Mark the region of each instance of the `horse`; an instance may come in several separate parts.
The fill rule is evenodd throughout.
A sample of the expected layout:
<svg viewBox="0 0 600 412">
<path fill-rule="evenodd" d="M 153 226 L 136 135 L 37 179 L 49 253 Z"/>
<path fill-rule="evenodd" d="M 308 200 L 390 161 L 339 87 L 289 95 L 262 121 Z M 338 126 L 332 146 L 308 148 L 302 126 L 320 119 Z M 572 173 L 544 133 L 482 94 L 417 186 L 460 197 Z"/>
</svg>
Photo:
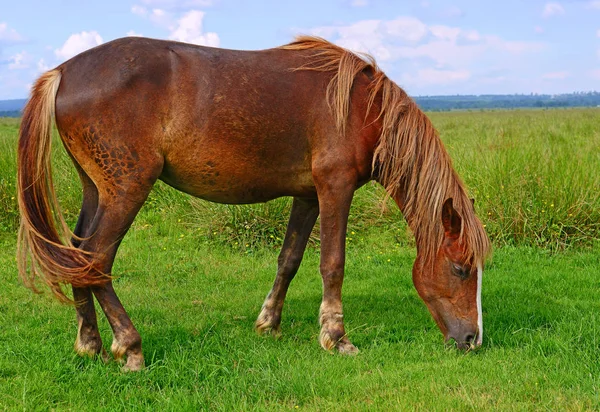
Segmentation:
<svg viewBox="0 0 600 412">
<path fill-rule="evenodd" d="M 417 254 L 412 273 L 414 285 L 446 340 L 454 340 L 459 349 L 468 350 L 482 345 L 483 330 L 481 300 L 482 269 L 490 247 L 489 239 L 432 123 L 411 98 L 380 69 L 372 57 L 352 52 L 317 37 L 301 36 L 285 46 L 255 51 L 238 51 L 135 37 L 114 40 L 82 53 L 38 77 L 23 113 L 18 146 L 18 199 L 21 218 L 18 245 L 19 274 L 25 285 L 38 292 L 40 283 L 48 287 L 60 301 L 75 303 L 78 327 L 74 348 L 79 355 L 107 356 L 98 330 L 94 296 L 108 319 L 114 336 L 111 351 L 126 371 L 144 368 L 141 338 L 113 288 L 112 266 L 120 243 L 158 179 L 179 190 L 208 201 L 231 204 L 260 203 L 283 196 L 293 197 L 289 223 L 278 260 L 276 277 L 254 326 L 261 333 L 279 333 L 284 299 L 299 266 L 313 226 L 320 215 L 320 269 L 323 291 L 319 315 L 320 328 L 319 343 L 324 349 L 350 355 L 357 352 L 344 328 L 341 294 L 345 262 L 345 237 L 349 211 L 354 192 L 370 180 L 381 184 L 400 209 L 416 239 Z M 84 195 L 78 220 L 72 233 L 61 213 L 53 187 L 50 152 L 54 124 L 79 175 Z M 72 300 L 64 291 L 71 284 Z"/>
</svg>

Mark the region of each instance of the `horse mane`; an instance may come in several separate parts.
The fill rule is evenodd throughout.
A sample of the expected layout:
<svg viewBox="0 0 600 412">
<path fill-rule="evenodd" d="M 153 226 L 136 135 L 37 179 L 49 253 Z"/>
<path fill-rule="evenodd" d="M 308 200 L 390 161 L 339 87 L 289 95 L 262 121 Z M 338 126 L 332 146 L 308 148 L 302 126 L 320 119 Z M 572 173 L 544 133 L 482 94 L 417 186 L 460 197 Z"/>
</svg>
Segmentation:
<svg viewBox="0 0 600 412">
<path fill-rule="evenodd" d="M 442 223 L 442 207 L 446 199 L 453 198 L 453 208 L 462 216 L 462 225 L 459 238 L 467 247 L 467 261 L 482 264 L 490 249 L 490 242 L 481 223 L 475 214 L 474 207 L 461 180 L 452 166 L 452 162 L 431 122 L 412 99 L 380 70 L 372 56 L 365 54 L 358 55 L 318 37 L 299 36 L 292 43 L 279 47 L 285 50 L 314 50 L 306 64 L 294 70 L 310 70 L 334 73 L 327 87 L 327 98 L 340 133 L 344 134 L 350 108 L 352 86 L 356 77 L 366 71 L 370 79 L 366 119 L 375 104 L 381 106 L 376 118 L 381 124 L 381 133 L 373 157 L 373 177 L 383 185 L 389 195 L 402 200 L 404 216 L 415 236 L 418 250 L 424 254 L 425 262 L 431 262 L 444 240 L 444 231 Z"/>
</svg>

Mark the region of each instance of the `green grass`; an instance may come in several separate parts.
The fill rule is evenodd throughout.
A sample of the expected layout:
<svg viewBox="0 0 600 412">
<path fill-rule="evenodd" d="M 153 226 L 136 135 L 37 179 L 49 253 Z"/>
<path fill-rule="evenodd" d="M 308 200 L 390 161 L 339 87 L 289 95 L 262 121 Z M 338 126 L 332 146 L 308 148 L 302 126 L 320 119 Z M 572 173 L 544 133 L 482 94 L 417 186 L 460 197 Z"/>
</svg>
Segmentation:
<svg viewBox="0 0 600 412">
<path fill-rule="evenodd" d="M 115 286 L 143 338 L 147 367 L 142 373 L 123 374 L 117 364 L 79 358 L 71 351 L 76 331 L 74 310 L 52 301 L 48 295 L 34 296 L 16 281 L 13 242 L 2 243 L 0 278 L 4 292 L 0 297 L 0 404 L 9 409 L 35 409 L 108 410 L 154 409 L 177 410 L 209 408 L 223 410 L 278 409 L 363 409 L 418 408 L 434 410 L 485 408 L 506 410 L 539 408 L 580 410 L 600 407 L 600 304 L 597 281 L 600 276 L 600 254 L 596 251 L 550 254 L 542 249 L 505 247 L 497 251 L 485 274 L 483 296 L 485 339 L 482 350 L 467 355 L 443 346 L 442 337 L 411 284 L 410 272 L 415 252 L 395 245 L 387 236 L 372 234 L 349 248 L 344 297 L 347 331 L 361 352 L 353 358 L 327 354 L 317 344 L 321 284 L 318 272 L 318 250 L 310 249 L 285 302 L 282 339 L 258 337 L 251 328 L 274 276 L 277 250 L 264 248 L 247 256 L 223 245 L 203 244 L 192 231 L 166 212 L 160 224 L 136 227 L 123 243 L 114 273 L 121 275 Z M 109 326 L 102 315 L 100 326 L 106 348 L 111 342 Z"/>
<path fill-rule="evenodd" d="M 351 358 L 326 353 L 318 347 L 318 310 L 321 294 L 316 237 L 292 286 L 283 313 L 281 340 L 254 335 L 252 325 L 275 275 L 277 255 L 289 209 L 289 199 L 247 208 L 208 204 L 192 199 L 159 183 L 121 246 L 114 270 L 115 288 L 141 334 L 147 368 L 138 374 L 123 374 L 117 364 L 76 357 L 72 349 L 76 333 L 75 310 L 54 301 L 47 293 L 38 297 L 20 285 L 16 275 L 15 236 L 18 219 L 14 189 L 17 121 L 0 118 L 0 397 L 0 410 L 119 410 L 152 409 L 175 410 L 332 409 L 355 410 L 391 409 L 584 410 L 600 408 L 600 215 L 600 110 L 576 110 L 431 113 L 459 172 L 476 198 L 476 207 L 497 248 L 485 271 L 483 292 L 484 344 L 479 352 L 464 354 L 443 345 L 442 336 L 413 288 L 410 275 L 414 254 L 413 242 L 395 206 L 382 204 L 382 189 L 370 184 L 357 193 L 350 217 L 344 302 L 346 328 L 361 354 Z M 76 174 L 60 145 L 56 145 L 54 159 L 59 197 L 70 223 L 75 221 L 81 198 Z M 107 350 L 112 338 L 107 321 L 100 315 L 100 329 Z"/>
</svg>

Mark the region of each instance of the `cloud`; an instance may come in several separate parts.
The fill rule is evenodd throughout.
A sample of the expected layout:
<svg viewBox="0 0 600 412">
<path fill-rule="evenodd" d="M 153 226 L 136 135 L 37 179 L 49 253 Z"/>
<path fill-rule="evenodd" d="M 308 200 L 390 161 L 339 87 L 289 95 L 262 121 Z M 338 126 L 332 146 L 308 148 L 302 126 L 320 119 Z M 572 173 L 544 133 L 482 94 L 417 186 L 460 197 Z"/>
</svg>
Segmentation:
<svg viewBox="0 0 600 412">
<path fill-rule="evenodd" d="M 535 26 L 534 31 L 537 34 L 543 34 L 545 30 L 540 26 Z"/>
<path fill-rule="evenodd" d="M 600 69 L 596 69 L 598 70 L 593 70 L 589 72 L 590 77 L 597 80 L 600 80 Z"/>
<path fill-rule="evenodd" d="M 24 40 L 22 36 L 15 30 L 11 28 L 9 28 L 7 24 L 3 22 L 4 23 L 0 23 L 0 43 L 4 43 L 11 44 L 22 42 Z"/>
<path fill-rule="evenodd" d="M 131 8 L 131 12 L 136 15 L 140 16 L 144 16 L 147 15 L 148 11 L 145 7 L 138 5 L 133 5 Z"/>
<path fill-rule="evenodd" d="M 364 7 L 369 5 L 369 1 L 367 0 L 353 0 L 351 4 L 352 7 Z"/>
<path fill-rule="evenodd" d="M 159 8 L 153 8 L 149 14 L 149 17 L 151 21 L 160 26 L 166 27 L 171 26 L 175 23 L 174 18 L 171 13 Z"/>
<path fill-rule="evenodd" d="M 203 21 L 206 14 L 202 11 L 193 9 L 186 12 L 182 15 L 176 12 L 167 10 L 172 9 L 177 2 L 168 0 L 143 0 L 143 3 L 150 5 L 160 5 L 166 8 L 154 8 L 150 10 L 143 6 L 136 5 L 131 8 L 132 13 L 150 20 L 158 26 L 169 31 L 168 38 L 171 40 L 195 44 L 216 47 L 220 46 L 220 40 L 218 34 L 213 32 L 203 32 Z M 186 4 L 201 4 L 208 5 L 214 2 L 205 0 L 199 1 L 187 1 Z M 136 33 L 131 31 L 126 34 L 129 36 L 140 36 Z M 180 18 L 175 17 L 179 14 Z"/>
<path fill-rule="evenodd" d="M 418 19 L 413 17 L 403 16 L 384 23 L 385 33 L 399 40 L 407 42 L 416 42 L 422 39 L 427 33 L 427 26 Z"/>
<path fill-rule="evenodd" d="M 88 32 L 84 31 L 82 32 L 71 35 L 60 49 L 55 49 L 55 55 L 62 60 L 66 60 L 86 50 L 97 46 L 103 43 L 102 37 L 95 31 Z"/>
<path fill-rule="evenodd" d="M 598 29 L 596 33 L 597 37 L 599 37 L 600 39 L 600 29 Z"/>
<path fill-rule="evenodd" d="M 557 15 L 561 15 L 565 13 L 565 11 L 561 4 L 557 2 L 551 2 L 545 4 L 542 14 L 542 17 L 547 18 Z"/>
<path fill-rule="evenodd" d="M 596 9 L 600 10 L 600 0 L 594 0 L 589 2 L 588 1 L 587 7 L 589 8 Z"/>
<path fill-rule="evenodd" d="M 134 31 L 135 30 L 129 30 L 126 34 L 126 36 L 133 37 L 143 37 L 143 35 Z"/>
<path fill-rule="evenodd" d="M 427 86 L 432 86 L 445 85 L 462 82 L 470 79 L 471 73 L 467 70 L 441 70 L 430 68 L 418 70 L 416 75 L 405 75 L 404 80 L 408 83 L 419 84 Z"/>
<path fill-rule="evenodd" d="M 37 63 L 37 68 L 39 72 L 45 72 L 51 69 L 51 68 L 45 61 L 45 59 L 41 58 Z"/>
<path fill-rule="evenodd" d="M 25 51 L 23 51 L 14 55 L 9 58 L 8 68 L 11 70 L 16 70 L 29 68 L 29 63 L 31 59 L 30 55 Z"/>
<path fill-rule="evenodd" d="M 330 39 L 340 46 L 359 52 L 365 52 L 374 56 L 384 70 L 410 88 L 435 92 L 455 90 L 442 85 L 464 84 L 469 80 L 468 87 L 473 87 L 474 82 L 499 84 L 527 60 L 535 59 L 536 55 L 547 48 L 546 42 L 507 40 L 495 35 L 486 34 L 475 30 L 449 25 L 428 25 L 413 16 L 401 16 L 390 20 L 365 20 L 346 25 L 316 27 L 308 32 Z M 491 69 L 502 72 L 502 76 L 495 75 L 491 77 L 486 73 Z"/>
<path fill-rule="evenodd" d="M 370 53 L 380 61 L 384 61 L 393 59 L 393 45 L 415 44 L 424 38 L 428 33 L 428 27 L 417 18 L 406 16 L 401 16 L 395 19 L 386 21 L 380 20 L 364 20 L 345 26 L 322 26 L 309 30 L 312 34 L 328 38 L 336 38 L 335 42 L 341 46 L 359 52 L 363 52 Z"/>
<path fill-rule="evenodd" d="M 462 30 L 457 27 L 453 27 L 438 25 L 429 27 L 430 32 L 436 37 L 443 40 L 447 40 L 455 42 L 460 34 Z"/>
<path fill-rule="evenodd" d="M 177 22 L 177 26 L 172 31 L 169 36 L 169 39 L 184 42 L 215 47 L 219 47 L 220 40 L 217 34 L 213 32 L 203 33 L 202 30 L 202 22 L 205 14 L 201 11 L 196 10 L 192 10 L 184 14 Z"/>
<path fill-rule="evenodd" d="M 150 19 L 154 23 L 162 27 L 168 27 L 175 24 L 175 20 L 172 15 L 172 13 L 165 10 L 161 8 L 157 8 L 147 9 L 146 7 L 138 5 L 131 6 L 131 11 L 133 14 L 141 17 Z"/>
<path fill-rule="evenodd" d="M 187 9 L 197 7 L 207 7 L 211 6 L 215 4 L 217 0 L 141 0 L 141 2 L 147 6 L 152 7 L 158 7 L 166 9 Z"/>
<path fill-rule="evenodd" d="M 502 52 L 515 55 L 538 52 L 546 46 L 541 42 L 507 41 L 497 36 L 483 35 L 475 30 L 465 30 L 459 27 L 440 25 L 428 26 L 415 17 L 399 17 L 393 20 L 386 21 L 378 20 L 366 20 L 357 22 L 347 26 L 328 26 L 315 28 L 310 32 L 334 40 L 337 44 L 355 51 L 369 53 L 381 61 L 394 61 L 402 59 L 425 59 L 431 61 L 440 66 L 467 63 L 488 52 Z"/>
<path fill-rule="evenodd" d="M 569 73 L 565 71 L 559 71 L 561 72 L 556 72 L 546 73 L 542 75 L 542 79 L 545 80 L 563 80 L 569 77 Z"/>
</svg>

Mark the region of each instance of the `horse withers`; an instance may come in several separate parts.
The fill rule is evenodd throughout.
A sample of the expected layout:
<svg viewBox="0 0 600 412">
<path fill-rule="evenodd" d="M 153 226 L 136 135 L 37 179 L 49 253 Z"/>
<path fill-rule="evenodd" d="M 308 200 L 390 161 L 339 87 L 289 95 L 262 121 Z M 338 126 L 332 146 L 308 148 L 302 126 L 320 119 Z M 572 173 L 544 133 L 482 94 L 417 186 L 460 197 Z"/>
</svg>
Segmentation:
<svg viewBox="0 0 600 412">
<path fill-rule="evenodd" d="M 322 297 L 319 320 L 321 325 L 320 345 L 346 354 L 358 351 L 345 334 L 341 295 L 345 258 L 345 236 L 350 205 L 355 190 L 372 179 L 382 184 L 400 208 L 416 238 L 417 256 L 413 270 L 414 284 L 446 339 L 454 339 L 463 350 L 482 343 L 481 281 L 483 264 L 490 242 L 431 122 L 412 100 L 378 68 L 373 59 L 353 53 L 316 37 L 301 37 L 291 44 L 263 51 L 236 51 L 132 37 L 110 42 L 82 53 L 41 76 L 35 83 L 21 123 L 18 153 L 18 195 L 21 218 L 19 238 L 19 272 L 25 284 L 35 289 L 40 280 L 61 300 L 70 301 L 62 287 L 71 283 L 78 322 L 75 350 L 81 354 L 104 354 L 98 329 L 93 296 L 99 302 L 115 335 L 111 349 L 116 359 L 126 358 L 125 369 L 138 370 L 144 366 L 140 337 L 113 289 L 111 269 L 119 245 L 157 179 L 194 196 L 215 202 L 238 204 L 263 202 L 282 196 L 294 197 L 288 228 L 278 260 L 277 276 L 255 324 L 258 331 L 279 331 L 283 304 L 289 286 L 299 267 L 312 228 L 320 214 Z M 72 234 L 61 216 L 52 184 L 50 149 L 53 120 L 80 177 L 83 188 L 83 203 L 78 221 Z"/>
</svg>

